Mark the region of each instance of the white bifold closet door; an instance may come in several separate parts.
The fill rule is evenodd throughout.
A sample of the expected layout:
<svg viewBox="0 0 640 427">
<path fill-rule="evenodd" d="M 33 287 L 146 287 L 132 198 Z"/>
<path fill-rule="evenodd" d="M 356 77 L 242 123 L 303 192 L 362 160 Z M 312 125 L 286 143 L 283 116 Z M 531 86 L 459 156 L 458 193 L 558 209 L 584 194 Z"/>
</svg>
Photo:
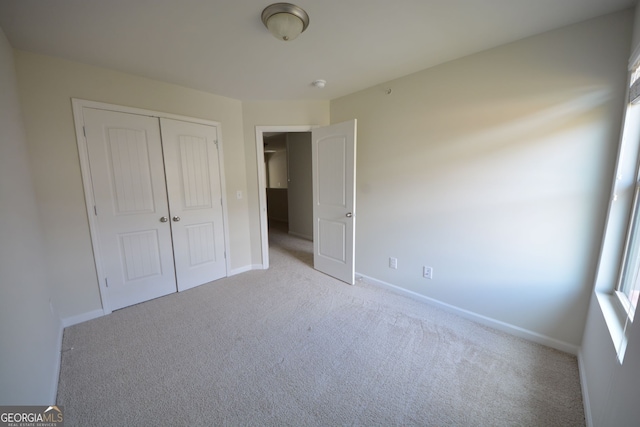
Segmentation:
<svg viewBox="0 0 640 427">
<path fill-rule="evenodd" d="M 217 129 L 212 126 L 84 107 L 83 111 L 84 123 L 94 198 L 99 250 L 99 262 L 104 273 L 103 298 L 107 298 L 109 308 L 113 310 L 189 288 L 226 276 L 226 267 L 224 249 L 224 231 L 217 145 Z"/>
<path fill-rule="evenodd" d="M 217 131 L 215 127 L 161 118 L 161 127 L 173 241 L 178 291 L 182 291 L 226 276 L 226 270 L 221 186 L 219 170 L 219 160 L 217 146 Z"/>
</svg>

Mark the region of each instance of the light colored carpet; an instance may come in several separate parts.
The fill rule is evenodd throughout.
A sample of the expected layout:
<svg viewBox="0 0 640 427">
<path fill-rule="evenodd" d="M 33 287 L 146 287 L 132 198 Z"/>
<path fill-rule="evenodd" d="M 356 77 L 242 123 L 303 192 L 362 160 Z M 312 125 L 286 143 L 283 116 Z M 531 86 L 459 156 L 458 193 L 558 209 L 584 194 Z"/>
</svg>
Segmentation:
<svg viewBox="0 0 640 427">
<path fill-rule="evenodd" d="M 516 338 L 365 283 L 350 286 L 312 270 L 311 243 L 272 230 L 271 270 L 250 272 L 127 308 L 65 330 L 57 404 L 64 405 L 66 425 L 139 426 L 178 425 L 281 426 L 409 425 L 424 426 L 583 426 L 584 418 L 576 357 Z"/>
</svg>

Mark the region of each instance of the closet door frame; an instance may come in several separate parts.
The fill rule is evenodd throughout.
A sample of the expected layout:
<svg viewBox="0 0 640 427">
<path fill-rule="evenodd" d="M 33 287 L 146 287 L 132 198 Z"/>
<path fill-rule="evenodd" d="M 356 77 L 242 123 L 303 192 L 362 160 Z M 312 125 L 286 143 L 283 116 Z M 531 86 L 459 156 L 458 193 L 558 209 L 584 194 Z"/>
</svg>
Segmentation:
<svg viewBox="0 0 640 427">
<path fill-rule="evenodd" d="M 221 126 L 219 122 L 155 111 L 80 99 L 72 98 L 72 105 L 74 121 L 82 178 L 94 260 L 101 299 L 104 314 L 109 314 L 113 311 L 106 296 L 108 295 L 105 282 L 102 278 L 106 276 L 101 262 L 102 258 L 99 242 L 99 236 L 95 211 L 95 202 L 87 144 L 84 133 L 84 125 L 83 108 L 90 108 L 153 117 L 158 119 L 165 118 L 217 127 L 217 134 L 221 193 L 223 209 L 224 237 L 226 272 L 227 277 L 231 271 L 230 264 L 229 234 L 227 202 L 227 196 L 224 165 L 223 142 Z"/>
</svg>

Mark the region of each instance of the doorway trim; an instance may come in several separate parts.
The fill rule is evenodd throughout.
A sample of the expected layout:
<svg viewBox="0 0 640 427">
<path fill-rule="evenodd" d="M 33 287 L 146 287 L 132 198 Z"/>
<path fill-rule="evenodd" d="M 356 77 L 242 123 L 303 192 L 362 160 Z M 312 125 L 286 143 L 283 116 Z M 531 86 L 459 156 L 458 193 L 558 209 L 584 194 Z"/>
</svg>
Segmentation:
<svg viewBox="0 0 640 427">
<path fill-rule="evenodd" d="M 74 122 L 86 207 L 95 266 L 103 311 L 105 315 L 111 313 L 112 309 L 106 296 L 106 282 L 101 278 L 105 277 L 104 270 L 101 264 L 101 255 L 98 234 L 97 221 L 94 210 L 95 205 L 86 138 L 84 134 L 84 123 L 83 108 L 89 108 L 154 117 L 159 119 L 165 118 L 217 127 L 217 133 L 221 192 L 224 229 L 226 276 L 228 277 L 231 270 L 229 227 L 227 205 L 227 190 L 225 177 L 222 130 L 220 122 L 173 114 L 86 100 L 72 97 L 72 106 Z"/>
<path fill-rule="evenodd" d="M 262 269 L 269 269 L 269 252 L 268 229 L 268 223 L 266 193 L 264 143 L 264 133 L 273 132 L 281 132 L 285 133 L 292 132 L 309 132 L 313 129 L 321 126 L 318 125 L 275 125 L 271 126 L 255 126 L 256 138 L 256 153 L 257 163 L 258 185 L 259 203 L 260 225 L 261 251 Z"/>
</svg>

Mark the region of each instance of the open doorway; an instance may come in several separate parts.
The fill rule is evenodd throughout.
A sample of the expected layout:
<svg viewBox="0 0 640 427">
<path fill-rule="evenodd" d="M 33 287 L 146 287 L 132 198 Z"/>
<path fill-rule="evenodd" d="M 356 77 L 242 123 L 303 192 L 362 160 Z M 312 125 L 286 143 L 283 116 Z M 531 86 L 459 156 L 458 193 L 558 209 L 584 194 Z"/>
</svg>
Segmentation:
<svg viewBox="0 0 640 427">
<path fill-rule="evenodd" d="M 269 220 L 280 227 L 286 227 L 289 234 L 311 240 L 313 235 L 313 219 L 311 168 L 311 129 L 316 126 L 257 126 L 256 131 L 256 145 L 259 187 L 259 201 L 261 234 L 262 268 L 269 269 Z"/>
<path fill-rule="evenodd" d="M 273 133 L 264 133 L 265 180 L 266 184 L 267 216 L 270 230 L 275 227 L 297 237 L 313 241 L 313 212 L 311 132 L 301 132 Z"/>
<path fill-rule="evenodd" d="M 268 226 L 271 231 L 275 228 L 288 233 L 289 225 L 289 184 L 291 180 L 289 172 L 288 133 L 268 132 L 263 135 L 266 193 Z"/>
</svg>

